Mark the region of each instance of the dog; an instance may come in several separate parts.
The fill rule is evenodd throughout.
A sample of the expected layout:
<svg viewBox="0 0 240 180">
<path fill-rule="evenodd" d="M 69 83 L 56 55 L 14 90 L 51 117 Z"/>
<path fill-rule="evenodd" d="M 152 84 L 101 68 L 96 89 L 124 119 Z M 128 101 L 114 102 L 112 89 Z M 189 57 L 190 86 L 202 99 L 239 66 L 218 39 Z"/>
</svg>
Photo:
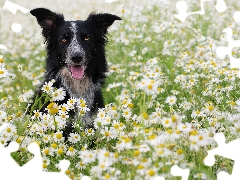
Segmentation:
<svg viewBox="0 0 240 180">
<path fill-rule="evenodd" d="M 43 92 L 41 90 L 45 82 L 48 82 L 55 78 L 54 87 L 59 88 L 63 87 L 66 91 L 66 95 L 64 100 L 58 102 L 58 104 L 67 103 L 68 98 L 82 98 L 86 100 L 87 106 L 91 109 L 82 119 L 85 128 L 88 127 L 92 127 L 93 123 L 93 119 L 91 118 L 96 112 L 98 108 L 104 108 L 104 103 L 101 91 L 104 81 L 106 77 L 105 73 L 107 72 L 107 64 L 105 56 L 105 46 L 108 41 L 106 36 L 108 27 L 112 25 L 115 20 L 121 20 L 121 18 L 115 15 L 105 13 L 99 14 L 91 13 L 85 21 L 80 20 L 74 21 L 65 21 L 63 15 L 44 8 L 38 8 L 30 11 L 31 14 L 36 17 L 38 23 L 42 29 L 42 34 L 45 40 L 47 56 L 46 59 L 46 69 L 43 82 L 41 84 L 37 89 L 33 98 L 40 97 Z M 65 138 L 72 130 L 72 121 L 70 121 L 65 128 L 64 133 Z M 69 113 L 71 119 L 76 119 L 77 109 Z M 51 102 L 45 102 L 44 106 L 40 109 L 43 113 L 47 106 Z"/>
</svg>

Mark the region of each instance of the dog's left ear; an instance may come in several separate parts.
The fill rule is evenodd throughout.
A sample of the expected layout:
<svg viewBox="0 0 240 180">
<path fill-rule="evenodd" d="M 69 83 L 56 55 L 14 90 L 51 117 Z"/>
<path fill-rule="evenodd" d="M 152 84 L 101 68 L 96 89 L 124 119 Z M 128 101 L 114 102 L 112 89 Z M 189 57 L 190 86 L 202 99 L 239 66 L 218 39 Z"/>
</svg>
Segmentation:
<svg viewBox="0 0 240 180">
<path fill-rule="evenodd" d="M 106 13 L 102 14 L 97 14 L 91 13 L 87 19 L 88 21 L 92 22 L 95 27 L 101 32 L 102 32 L 103 35 L 107 33 L 107 28 L 112 25 L 115 20 L 122 20 L 121 18 L 115 15 L 110 14 Z"/>
<path fill-rule="evenodd" d="M 43 34 L 46 38 L 56 29 L 61 26 L 64 22 L 64 18 L 62 14 L 60 14 L 56 13 L 44 8 L 37 8 L 30 11 L 31 14 L 36 17 L 39 24 L 41 26 L 43 30 Z"/>
</svg>

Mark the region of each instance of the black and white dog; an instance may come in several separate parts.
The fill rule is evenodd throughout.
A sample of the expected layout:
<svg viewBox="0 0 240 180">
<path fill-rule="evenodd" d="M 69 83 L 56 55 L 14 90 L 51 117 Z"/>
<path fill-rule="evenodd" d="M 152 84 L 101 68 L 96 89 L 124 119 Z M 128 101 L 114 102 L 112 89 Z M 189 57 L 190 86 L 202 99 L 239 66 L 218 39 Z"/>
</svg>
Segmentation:
<svg viewBox="0 0 240 180">
<path fill-rule="evenodd" d="M 37 20 L 42 29 L 42 34 L 45 38 L 47 55 L 46 62 L 46 71 L 43 83 L 38 89 L 35 94 L 35 96 L 41 96 L 41 89 L 44 83 L 49 81 L 55 79 L 54 87 L 58 88 L 63 87 L 66 91 L 66 96 L 64 100 L 59 102 L 59 104 L 66 103 L 69 98 L 85 98 L 87 105 L 91 110 L 87 116 L 90 117 L 95 113 L 98 108 L 104 107 L 103 98 L 101 92 L 101 88 L 104 82 L 105 74 L 107 71 L 107 64 L 105 56 L 105 46 L 107 42 L 106 33 L 107 35 L 107 28 L 116 20 L 122 20 L 118 16 L 105 13 L 106 14 L 95 14 L 91 13 L 85 22 L 80 20 L 74 21 L 65 21 L 63 15 L 56 13 L 44 8 L 38 8 L 30 11 L 31 14 L 36 17 Z M 82 122 L 87 126 L 91 126 L 93 122 L 90 118 L 82 118 L 86 122 Z M 68 124 L 65 130 L 71 133 L 71 124 Z M 73 119 L 76 115 L 76 111 L 72 111 L 70 115 Z M 40 110 L 43 111 L 50 102 Z"/>
</svg>

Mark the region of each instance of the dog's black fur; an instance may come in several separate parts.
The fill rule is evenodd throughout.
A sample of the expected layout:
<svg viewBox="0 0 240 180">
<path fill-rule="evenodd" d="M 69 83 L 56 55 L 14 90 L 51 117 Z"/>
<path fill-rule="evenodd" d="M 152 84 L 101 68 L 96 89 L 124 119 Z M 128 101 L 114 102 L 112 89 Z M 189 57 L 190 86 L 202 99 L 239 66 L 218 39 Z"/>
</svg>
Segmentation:
<svg viewBox="0 0 240 180">
<path fill-rule="evenodd" d="M 62 101 L 58 102 L 58 104 L 66 103 L 68 99 L 72 97 L 77 98 L 85 98 L 88 106 L 91 110 L 87 118 L 83 119 L 86 126 L 91 126 L 93 122 L 90 117 L 95 113 L 98 108 L 104 107 L 103 98 L 101 92 L 101 88 L 104 82 L 105 74 L 107 71 L 107 64 L 105 56 L 105 46 L 107 42 L 106 33 L 107 35 L 107 28 L 116 20 L 122 20 L 118 16 L 105 13 L 106 14 L 97 14 L 91 13 L 85 22 L 80 20 L 74 21 L 65 21 L 62 14 L 56 13 L 44 8 L 38 8 L 30 11 L 31 14 L 36 17 L 37 20 L 42 29 L 42 34 L 45 39 L 47 55 L 46 62 L 46 73 L 42 84 L 38 88 L 33 99 L 37 96 L 40 97 L 42 93 L 41 89 L 45 82 L 55 79 L 54 87 L 58 88 L 63 87 L 66 91 L 66 98 Z M 72 131 L 70 123 L 65 130 L 68 134 Z M 74 119 L 77 112 L 72 110 L 69 115 Z M 47 102 L 39 111 L 44 111 L 50 102 Z"/>
</svg>

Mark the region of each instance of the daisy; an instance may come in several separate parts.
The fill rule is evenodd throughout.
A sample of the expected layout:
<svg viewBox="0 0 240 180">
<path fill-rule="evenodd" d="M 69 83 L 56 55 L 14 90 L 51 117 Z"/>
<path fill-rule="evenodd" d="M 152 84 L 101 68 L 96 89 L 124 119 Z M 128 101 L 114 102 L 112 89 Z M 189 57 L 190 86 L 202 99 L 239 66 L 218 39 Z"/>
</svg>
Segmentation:
<svg viewBox="0 0 240 180">
<path fill-rule="evenodd" d="M 45 82 L 45 83 L 42 88 L 41 90 L 44 92 L 48 93 L 46 94 L 51 94 L 52 90 L 53 92 L 53 87 L 52 86 L 53 84 L 50 80 L 49 82 Z"/>
<path fill-rule="evenodd" d="M 108 130 L 108 127 L 105 126 L 104 129 L 101 129 L 100 132 L 103 136 L 102 139 L 106 138 L 108 142 L 110 139 L 116 138 L 116 134 L 112 133 L 115 132 L 111 130 L 113 129 Z"/>
<path fill-rule="evenodd" d="M 164 117 L 161 121 L 162 125 L 166 128 L 170 127 L 172 124 L 172 118 L 168 117 Z"/>
<path fill-rule="evenodd" d="M 132 113 L 131 109 L 129 108 L 125 108 L 124 110 L 123 108 L 122 115 L 123 117 L 127 119 L 129 119 L 131 117 Z"/>
<path fill-rule="evenodd" d="M 70 147 L 69 147 L 67 152 L 66 155 L 69 156 L 74 156 L 76 154 L 77 150 L 75 150 L 72 146 Z"/>
<path fill-rule="evenodd" d="M 120 128 L 120 121 L 116 120 L 114 120 L 111 125 L 117 132 Z"/>
<path fill-rule="evenodd" d="M 46 164 L 48 166 L 50 163 L 49 157 L 48 159 L 47 157 L 43 155 L 42 160 L 42 162 Z"/>
<path fill-rule="evenodd" d="M 61 114 L 62 113 L 67 114 L 69 110 L 69 108 L 68 104 L 64 104 L 66 103 L 62 104 L 61 104 L 59 108 L 59 112 L 57 113 Z"/>
<path fill-rule="evenodd" d="M 61 114 L 59 113 L 61 115 L 57 116 L 60 117 L 58 118 L 64 121 L 66 121 L 69 117 L 70 116 L 66 113 L 68 112 L 63 112 L 65 113 L 61 112 Z"/>
<path fill-rule="evenodd" d="M 132 142 L 130 138 L 126 137 L 123 137 L 117 142 L 116 147 L 118 151 L 120 151 L 126 149 L 131 149 L 132 147 Z"/>
<path fill-rule="evenodd" d="M 47 143 L 51 141 L 51 136 L 49 135 L 43 135 L 42 139 L 44 143 Z"/>
<path fill-rule="evenodd" d="M 105 120 L 100 118 L 96 118 L 94 121 L 94 127 L 95 129 L 99 129 L 103 127 L 103 126 L 107 124 Z"/>
<path fill-rule="evenodd" d="M 145 94 L 152 95 L 157 94 L 158 90 L 158 85 L 156 81 L 152 80 L 148 80 L 146 83 L 145 87 L 142 89 L 147 93 Z"/>
<path fill-rule="evenodd" d="M 69 100 L 68 98 L 67 104 L 69 108 L 70 109 L 74 109 L 74 106 L 77 101 L 77 99 L 75 98 L 70 98 Z"/>
<path fill-rule="evenodd" d="M 53 156 L 54 153 L 53 152 L 49 147 L 45 147 L 42 151 L 42 155 L 43 153 L 46 157 L 48 155 Z"/>
<path fill-rule="evenodd" d="M 197 135 L 195 135 L 197 136 L 193 139 L 196 140 L 197 144 L 202 147 L 209 145 L 210 140 L 209 142 L 209 137 L 205 132 L 204 134 L 202 133 Z"/>
<path fill-rule="evenodd" d="M 148 47 L 146 47 L 142 49 L 142 54 L 144 54 L 148 51 Z"/>
<path fill-rule="evenodd" d="M 94 135 L 95 131 L 93 128 L 89 128 L 88 130 L 86 127 L 85 132 L 88 136 L 90 136 Z"/>
<path fill-rule="evenodd" d="M 132 51 L 128 54 L 132 57 L 136 55 L 135 54 L 138 52 L 135 50 Z"/>
<path fill-rule="evenodd" d="M 157 178 L 158 176 L 158 169 L 156 168 L 153 168 L 146 170 L 146 179 L 153 180 Z"/>
<path fill-rule="evenodd" d="M 85 169 L 86 167 L 86 166 L 82 161 L 81 159 L 76 165 L 77 168 L 81 170 Z"/>
<path fill-rule="evenodd" d="M 170 105 L 174 105 L 175 104 L 177 100 L 176 96 L 168 96 L 165 101 L 167 103 Z"/>
<path fill-rule="evenodd" d="M 0 78 L 3 78 L 7 76 L 8 75 L 8 71 L 4 68 L 6 67 L 1 67 L 0 65 Z"/>
<path fill-rule="evenodd" d="M 94 151 L 86 150 L 82 151 L 79 152 L 79 157 L 82 161 L 84 164 L 92 163 L 92 162 L 96 161 L 97 155 Z"/>
<path fill-rule="evenodd" d="M 59 101 L 64 100 L 64 99 L 66 95 L 66 91 L 61 87 L 62 88 L 57 89 L 51 93 L 52 101 Z"/>
<path fill-rule="evenodd" d="M 59 131 L 59 129 L 56 133 L 55 132 L 53 137 L 54 141 L 59 142 L 64 141 L 64 139 L 62 131 Z"/>
<path fill-rule="evenodd" d="M 98 166 L 92 166 L 90 171 L 93 177 L 101 177 L 102 176 L 102 172 Z"/>
<path fill-rule="evenodd" d="M 198 173 L 194 175 L 194 179 L 198 178 L 199 180 L 199 178 L 202 179 L 207 179 L 207 178 L 206 174 L 202 173 Z"/>
<path fill-rule="evenodd" d="M 79 134 L 75 133 L 70 133 L 68 139 L 70 142 L 74 144 L 80 141 L 80 137 Z"/>
<path fill-rule="evenodd" d="M 106 115 L 105 109 L 103 108 L 102 108 L 98 109 L 98 111 L 97 118 L 104 119 Z"/>
<path fill-rule="evenodd" d="M 53 115 L 58 113 L 59 108 L 58 104 L 57 104 L 53 102 L 52 102 L 47 106 L 46 111 L 47 109 L 49 113 Z"/>
</svg>

